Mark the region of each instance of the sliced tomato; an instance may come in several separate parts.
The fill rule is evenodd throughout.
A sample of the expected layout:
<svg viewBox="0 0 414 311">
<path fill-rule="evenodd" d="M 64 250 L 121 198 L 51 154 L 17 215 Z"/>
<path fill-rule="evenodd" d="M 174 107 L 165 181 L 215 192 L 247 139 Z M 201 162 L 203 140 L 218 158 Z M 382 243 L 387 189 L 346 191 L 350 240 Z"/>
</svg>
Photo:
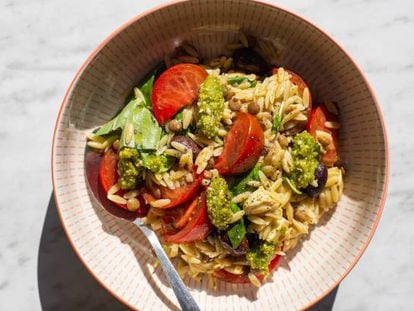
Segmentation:
<svg viewBox="0 0 414 311">
<path fill-rule="evenodd" d="M 176 232 L 184 227 L 188 222 L 190 218 L 193 214 L 197 206 L 198 202 L 198 197 L 196 197 L 192 200 L 188 201 L 182 205 L 165 211 L 165 215 L 161 218 L 164 226 L 164 232 L 171 234 Z"/>
<path fill-rule="evenodd" d="M 186 208 L 185 206 L 184 212 L 181 217 L 178 218 L 174 223 L 174 227 L 178 229 L 180 229 L 184 227 L 188 222 L 191 216 L 194 212 L 196 208 L 198 203 L 198 199 L 196 197 L 194 200 L 190 202 Z"/>
<path fill-rule="evenodd" d="M 100 181 L 102 186 L 107 193 L 111 187 L 118 181 L 117 164 L 117 160 L 116 153 L 110 147 L 104 154 L 101 161 L 100 166 Z"/>
<path fill-rule="evenodd" d="M 231 273 L 223 269 L 221 269 L 214 272 L 213 273 L 214 277 L 215 277 L 220 280 L 230 283 L 239 284 L 246 284 L 251 283 L 249 278 L 248 278 L 247 274 L 241 274 L 239 275 Z"/>
<path fill-rule="evenodd" d="M 188 221 L 182 229 L 176 233 L 171 235 L 166 234 L 162 237 L 166 243 L 187 243 L 201 240 L 207 237 L 213 228 L 208 216 L 206 202 L 206 196 L 203 192 L 198 199 L 197 197 L 197 203 L 193 212 L 189 218 Z"/>
<path fill-rule="evenodd" d="M 225 138 L 223 151 L 217 160 L 215 167 L 222 175 L 235 174 L 240 174 L 251 169 L 256 163 L 261 154 L 264 144 L 264 134 L 261 126 L 256 117 L 246 113 L 239 113 L 236 118 L 229 132 Z"/>
<path fill-rule="evenodd" d="M 167 187 L 159 186 L 161 194 L 161 198 L 166 199 L 170 199 L 171 202 L 167 205 L 162 207 L 164 209 L 172 208 L 180 205 L 186 202 L 195 196 L 199 191 L 201 187 L 201 183 L 203 178 L 203 174 L 197 175 L 195 171 L 195 166 L 193 169 L 193 182 L 179 188 L 174 189 L 170 189 Z M 147 192 L 143 194 L 145 201 L 148 203 L 155 201 L 157 199 L 150 193 L 150 189 L 147 189 Z"/>
<path fill-rule="evenodd" d="M 250 279 L 248 278 L 247 274 L 243 274 L 239 275 L 231 273 L 223 269 L 214 272 L 213 274 L 216 278 L 226 282 L 240 284 L 246 284 L 251 283 Z M 269 273 L 271 273 L 275 268 L 279 262 L 281 257 L 282 256 L 278 255 L 269 263 L 268 269 L 269 267 Z M 265 275 L 261 274 L 255 274 L 256 277 L 261 281 L 263 281 Z"/>
<path fill-rule="evenodd" d="M 162 125 L 169 120 L 184 107 L 192 104 L 196 100 L 200 86 L 207 76 L 207 73 L 205 69 L 197 65 L 184 63 L 186 64 L 178 64 L 168 69 L 159 76 L 154 85 L 151 99 L 152 101 L 153 113 L 159 124 Z"/>
<path fill-rule="evenodd" d="M 269 272 L 273 272 L 273 271 L 279 263 L 281 258 L 281 256 L 280 255 L 276 255 L 274 259 L 270 262 L 268 268 L 269 268 Z"/>
<path fill-rule="evenodd" d="M 331 134 L 332 138 L 332 143 L 328 145 L 325 149 L 325 151 L 322 155 L 321 160 L 326 166 L 333 166 L 338 160 L 337 146 L 338 134 L 338 130 L 330 129 L 325 126 L 325 122 L 328 121 L 337 122 L 337 118 L 333 114 L 329 113 L 324 105 L 321 105 L 312 110 L 307 126 L 307 131 L 316 139 L 316 131 L 323 131 Z"/>
<path fill-rule="evenodd" d="M 311 111 L 312 107 L 312 97 L 310 91 L 310 89 L 307 84 L 302 78 L 300 78 L 302 77 L 293 71 L 287 69 L 283 69 L 288 73 L 289 73 L 291 77 L 290 80 L 292 83 L 298 87 L 298 91 L 300 96 L 302 96 L 305 88 L 308 88 L 309 92 L 309 105 L 308 110 Z M 277 67 L 272 69 L 272 74 L 276 74 L 279 68 Z"/>
<path fill-rule="evenodd" d="M 99 176 L 101 184 L 106 194 L 112 186 L 116 184 L 118 180 L 117 163 L 118 162 L 115 151 L 110 147 L 104 154 L 101 161 L 100 168 L 100 172 Z M 113 202 L 118 206 L 122 208 L 127 209 L 126 205 Z M 122 195 L 125 192 L 121 190 L 117 193 Z"/>
</svg>

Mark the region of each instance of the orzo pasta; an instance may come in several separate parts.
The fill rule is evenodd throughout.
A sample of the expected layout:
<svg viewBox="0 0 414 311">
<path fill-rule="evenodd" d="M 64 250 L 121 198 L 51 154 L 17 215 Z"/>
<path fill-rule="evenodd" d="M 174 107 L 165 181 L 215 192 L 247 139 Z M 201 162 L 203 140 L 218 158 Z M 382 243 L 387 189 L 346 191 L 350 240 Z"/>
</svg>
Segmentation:
<svg viewBox="0 0 414 311">
<path fill-rule="evenodd" d="M 216 278 L 229 282 L 248 283 L 259 286 L 286 252 L 295 247 L 327 211 L 335 207 L 342 195 L 344 186 L 343 169 L 339 167 L 337 137 L 340 126 L 338 120 L 339 108 L 332 102 L 315 105 L 309 87 L 299 75 L 288 69 L 269 65 L 251 45 L 249 36 L 240 34 L 240 42 L 227 46 L 225 55 L 205 61 L 193 45 L 187 43 L 165 58 L 166 69 L 153 75 L 138 88 L 134 88 L 133 97 L 116 117 L 88 136 L 88 146 L 104 153 L 100 173 L 101 184 L 109 199 L 120 207 L 144 217 L 144 221 L 159 235 L 169 256 L 177 258 L 179 272 L 197 278 L 206 274 L 211 282 Z"/>
</svg>

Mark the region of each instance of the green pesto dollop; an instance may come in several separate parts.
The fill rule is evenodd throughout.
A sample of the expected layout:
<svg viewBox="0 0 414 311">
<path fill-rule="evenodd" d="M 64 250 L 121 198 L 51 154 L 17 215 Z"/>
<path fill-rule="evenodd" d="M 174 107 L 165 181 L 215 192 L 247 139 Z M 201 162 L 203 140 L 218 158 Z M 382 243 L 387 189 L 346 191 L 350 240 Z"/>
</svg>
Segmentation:
<svg viewBox="0 0 414 311">
<path fill-rule="evenodd" d="M 221 118 L 222 118 L 224 110 L 224 100 L 223 89 L 221 85 L 220 80 L 215 76 L 209 75 L 200 87 L 198 103 L 197 103 L 199 111 L 199 120 L 197 126 L 201 133 L 205 134 L 208 138 L 213 139 L 217 136 Z"/>
<path fill-rule="evenodd" d="M 132 189 L 136 188 L 139 179 L 142 175 L 142 168 L 140 167 L 140 163 L 139 154 L 137 150 L 133 148 L 126 147 L 120 150 L 119 154 L 118 169 L 119 177 L 119 181 L 121 189 Z"/>
<path fill-rule="evenodd" d="M 229 226 L 233 213 L 231 209 L 231 194 L 228 188 L 228 185 L 225 179 L 221 177 L 214 177 L 211 182 L 207 190 L 206 198 L 208 215 L 211 221 L 214 226 L 221 230 L 225 230 Z"/>
<path fill-rule="evenodd" d="M 143 166 L 147 169 L 155 173 L 162 173 L 166 172 L 171 168 L 172 164 L 172 159 L 165 155 L 146 154 L 148 155 L 143 156 Z"/>
<path fill-rule="evenodd" d="M 247 252 L 246 257 L 246 258 L 250 265 L 252 269 L 256 270 L 260 270 L 265 273 L 268 273 L 268 266 L 270 262 L 273 258 L 276 250 L 276 246 L 272 244 L 265 242 L 264 242 Z"/>
<path fill-rule="evenodd" d="M 293 145 L 291 154 L 293 159 L 293 167 L 291 171 L 288 175 L 290 179 L 298 189 L 307 187 L 314 179 L 314 174 L 317 167 L 319 163 L 320 153 L 321 155 L 321 149 L 319 145 L 311 135 L 308 132 L 304 131 L 295 136 L 293 140 Z"/>
</svg>

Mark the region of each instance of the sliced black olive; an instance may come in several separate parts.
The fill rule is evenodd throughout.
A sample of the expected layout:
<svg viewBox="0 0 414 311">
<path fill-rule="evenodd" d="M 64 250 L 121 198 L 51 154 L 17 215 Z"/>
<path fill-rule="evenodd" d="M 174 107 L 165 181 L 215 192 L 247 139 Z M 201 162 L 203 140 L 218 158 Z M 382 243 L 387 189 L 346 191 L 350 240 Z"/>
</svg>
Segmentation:
<svg viewBox="0 0 414 311">
<path fill-rule="evenodd" d="M 249 249 L 249 243 L 247 238 L 245 237 L 242 241 L 237 249 L 234 249 L 231 245 L 231 243 L 226 231 L 219 231 L 218 234 L 219 241 L 220 241 L 223 247 L 229 251 L 230 251 L 231 255 L 236 256 L 240 256 L 246 254 Z"/>
<path fill-rule="evenodd" d="M 172 141 L 177 142 L 192 150 L 194 157 L 195 157 L 199 154 L 201 150 L 199 146 L 190 138 L 182 135 L 177 135 L 172 138 Z"/>
<path fill-rule="evenodd" d="M 317 182 L 318 186 L 314 187 L 311 185 L 304 189 L 304 192 L 308 194 L 309 196 L 314 197 L 318 196 L 322 191 L 327 181 L 327 177 L 328 173 L 326 166 L 322 163 L 320 163 L 315 171 L 315 178 Z"/>
<path fill-rule="evenodd" d="M 247 48 L 241 48 L 234 51 L 233 54 L 234 65 L 236 69 L 243 71 L 247 73 L 254 73 L 259 75 L 263 75 L 269 72 L 270 68 L 268 64 L 260 54 L 251 49 Z"/>
</svg>

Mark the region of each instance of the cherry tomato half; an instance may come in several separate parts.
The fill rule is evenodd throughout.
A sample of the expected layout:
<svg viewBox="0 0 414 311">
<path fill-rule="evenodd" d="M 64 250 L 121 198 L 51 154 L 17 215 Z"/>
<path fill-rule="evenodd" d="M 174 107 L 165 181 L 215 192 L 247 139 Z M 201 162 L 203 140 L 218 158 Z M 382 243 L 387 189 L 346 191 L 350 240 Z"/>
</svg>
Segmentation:
<svg viewBox="0 0 414 311">
<path fill-rule="evenodd" d="M 308 111 L 311 111 L 312 107 L 312 98 L 311 94 L 310 89 L 305 81 L 296 73 L 290 70 L 286 69 L 284 69 L 291 77 L 290 79 L 291 83 L 292 83 L 298 87 L 298 91 L 300 96 L 302 96 L 305 88 L 308 88 L 309 92 L 309 104 Z M 278 67 L 272 69 L 272 74 L 276 74 L 278 70 Z"/>
<path fill-rule="evenodd" d="M 200 86 L 207 76 L 207 73 L 205 69 L 197 65 L 184 63 L 185 64 L 178 64 L 168 69 L 159 76 L 154 85 L 151 99 L 154 115 L 158 123 L 162 125 L 169 120 L 184 107 L 192 104 L 197 97 Z"/>
<path fill-rule="evenodd" d="M 321 157 L 321 161 L 327 166 L 332 166 L 338 161 L 337 144 L 337 140 L 338 130 L 330 129 L 325 126 L 325 121 L 337 122 L 337 118 L 333 114 L 329 113 L 324 105 L 320 105 L 312 110 L 307 126 L 307 130 L 316 140 L 316 131 L 323 131 L 329 133 L 332 137 L 332 142 L 326 147 L 324 152 Z"/>
<path fill-rule="evenodd" d="M 117 183 L 119 176 L 118 177 L 117 166 L 118 161 L 116 155 L 113 149 L 109 148 L 104 154 L 101 161 L 100 167 L 100 171 L 99 175 L 100 181 L 105 193 L 107 193 L 111 187 Z M 127 209 L 127 206 L 124 204 L 114 203 L 122 208 Z M 122 195 L 125 192 L 121 190 L 117 193 Z"/>
<path fill-rule="evenodd" d="M 206 200 L 206 196 L 203 192 L 198 199 L 197 197 L 197 203 L 193 212 L 189 218 L 188 221 L 182 229 L 176 233 L 171 235 L 167 234 L 162 237 L 166 243 L 187 243 L 201 240 L 207 237 L 213 228 L 208 216 L 207 211 Z"/>
<path fill-rule="evenodd" d="M 167 187 L 159 186 L 160 191 L 161 195 L 161 198 L 165 199 L 169 199 L 171 202 L 167 205 L 159 208 L 166 209 L 175 207 L 186 202 L 195 196 L 199 191 L 201 187 L 201 183 L 204 175 L 203 174 L 197 175 L 193 167 L 193 182 L 180 187 L 175 189 L 170 189 Z M 150 191 L 152 189 L 147 189 L 143 196 L 147 203 L 149 203 L 157 199 L 152 195 Z"/>
<path fill-rule="evenodd" d="M 249 114 L 240 112 L 237 116 L 229 132 L 225 138 L 223 151 L 217 160 L 215 167 L 222 175 L 235 174 L 240 174 L 251 169 L 256 163 L 261 154 L 264 144 L 264 134 L 261 126 L 257 118 Z"/>
<path fill-rule="evenodd" d="M 164 215 L 162 218 L 163 228 L 165 233 L 172 234 L 183 228 L 188 222 L 190 218 L 194 213 L 197 207 L 199 197 L 197 196 L 192 200 L 188 201 L 182 205 L 177 207 L 166 210 Z"/>
<path fill-rule="evenodd" d="M 216 278 L 229 283 L 244 284 L 252 283 L 251 282 L 249 278 L 246 274 L 243 274 L 239 275 L 231 273 L 223 269 L 214 272 L 213 274 Z M 268 269 L 269 267 L 269 273 L 271 273 L 275 268 L 279 262 L 281 257 L 282 256 L 278 255 L 269 263 Z M 263 281 L 265 275 L 261 274 L 255 274 L 256 277 L 261 281 Z"/>
</svg>

